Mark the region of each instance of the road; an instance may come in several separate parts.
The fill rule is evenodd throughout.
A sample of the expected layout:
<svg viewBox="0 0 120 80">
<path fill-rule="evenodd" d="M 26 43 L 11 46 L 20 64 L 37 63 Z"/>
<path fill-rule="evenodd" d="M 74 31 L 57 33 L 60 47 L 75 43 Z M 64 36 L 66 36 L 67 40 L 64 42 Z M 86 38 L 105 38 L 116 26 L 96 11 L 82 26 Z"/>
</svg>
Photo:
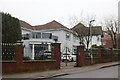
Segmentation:
<svg viewBox="0 0 120 80">
<path fill-rule="evenodd" d="M 109 67 L 95 70 L 85 72 L 72 74 L 69 75 L 56 77 L 57 78 L 118 78 L 118 66 L 111 66 L 113 67 Z"/>
</svg>

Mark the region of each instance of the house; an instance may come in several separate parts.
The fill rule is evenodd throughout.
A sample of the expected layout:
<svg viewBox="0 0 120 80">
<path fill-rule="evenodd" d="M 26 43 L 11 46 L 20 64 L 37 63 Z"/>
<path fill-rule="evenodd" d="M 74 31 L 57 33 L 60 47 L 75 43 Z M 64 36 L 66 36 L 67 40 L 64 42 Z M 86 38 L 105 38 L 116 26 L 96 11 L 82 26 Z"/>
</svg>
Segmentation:
<svg viewBox="0 0 120 80">
<path fill-rule="evenodd" d="M 28 56 L 33 59 L 35 58 L 35 55 L 39 54 L 39 52 L 43 50 L 44 52 L 44 50 L 51 51 L 51 43 L 56 43 L 54 42 L 61 43 L 61 53 L 65 53 L 66 51 L 70 53 L 75 53 L 76 51 L 77 46 L 78 46 L 80 41 L 79 40 L 77 33 L 71 30 L 58 22 L 54 20 L 50 22 L 43 25 L 39 25 L 33 26 L 29 24 L 24 21 L 21 21 L 20 19 L 20 23 L 22 31 L 23 40 L 22 40 L 25 46 L 24 49 L 24 54 L 25 52 L 24 56 Z"/>
<path fill-rule="evenodd" d="M 76 36 L 78 36 L 77 33 L 71 30 L 58 22 L 54 20 L 50 22 L 43 25 L 41 25 L 33 26 L 34 30 L 42 33 L 51 33 L 53 36 L 54 34 L 53 39 L 55 35 L 57 38 L 57 42 L 60 43 L 61 43 L 61 52 L 64 53 L 66 52 L 66 51 L 67 50 L 67 52 L 68 52 L 73 53 L 75 51 L 76 47 L 77 45 L 78 47 L 80 40 L 79 42 L 79 38 Z M 68 48 L 66 49 L 66 46 Z"/>
<path fill-rule="evenodd" d="M 41 50 L 46 50 L 51 51 L 51 46 L 49 45 L 55 41 L 51 38 L 51 34 L 50 33 L 48 34 L 39 32 L 39 31 L 34 30 L 34 27 L 33 27 L 29 24 L 24 21 L 20 20 L 20 22 L 22 33 L 22 38 L 24 39 L 22 39 L 24 46 L 24 56 L 29 57 L 32 59 L 36 58 L 35 57 L 35 54 L 36 56 L 38 52 L 39 54 L 40 50 L 43 51 Z"/>
<path fill-rule="evenodd" d="M 103 37 L 104 35 L 103 39 L 102 37 L 103 45 L 105 48 L 110 48 L 108 49 L 113 48 L 111 36 L 109 35 L 107 31 L 103 31 Z M 120 44 L 119 46 L 120 42 L 120 33 L 118 34 L 116 34 L 116 41 L 117 39 L 116 43 L 117 45 L 116 44 L 117 48 L 119 48 L 120 50 Z"/>
<path fill-rule="evenodd" d="M 103 36 L 103 33 L 102 33 L 102 27 L 101 26 L 93 26 L 91 28 L 87 27 L 80 23 L 75 26 L 73 28 L 70 29 L 78 33 L 79 36 L 80 36 L 81 40 L 84 44 L 86 46 L 87 49 L 87 41 L 88 41 L 88 36 L 90 36 L 89 38 L 90 38 L 90 41 L 89 41 L 89 46 L 88 46 L 90 49 L 91 45 L 93 45 L 96 44 L 98 46 L 102 45 L 102 36 Z M 92 34 L 92 41 L 91 41 L 91 34 Z M 91 43 L 92 42 L 92 43 Z"/>
</svg>

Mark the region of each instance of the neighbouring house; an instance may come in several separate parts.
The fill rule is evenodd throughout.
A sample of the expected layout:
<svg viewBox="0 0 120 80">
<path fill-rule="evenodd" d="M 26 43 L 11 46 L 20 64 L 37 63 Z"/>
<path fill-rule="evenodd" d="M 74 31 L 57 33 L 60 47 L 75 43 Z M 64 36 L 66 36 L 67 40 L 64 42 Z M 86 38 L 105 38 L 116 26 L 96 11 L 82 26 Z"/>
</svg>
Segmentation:
<svg viewBox="0 0 120 80">
<path fill-rule="evenodd" d="M 33 26 L 29 24 L 24 21 L 20 20 L 21 30 L 22 28 L 22 33 L 23 41 L 22 39 L 24 46 L 24 56 L 27 56 L 33 59 L 35 59 L 35 55 L 38 54 L 39 54 L 40 51 L 46 51 L 44 50 L 51 51 L 51 43 L 56 43 L 54 42 L 61 43 L 61 53 L 65 53 L 67 49 L 67 52 L 71 53 L 75 53 L 76 51 L 77 46 L 78 46 L 80 41 L 79 40 L 77 33 L 71 30 L 58 22 L 54 20 L 50 22 L 43 25 L 41 25 Z"/>
<path fill-rule="evenodd" d="M 91 45 L 93 45 L 96 44 L 98 46 L 102 45 L 102 36 L 103 36 L 102 27 L 101 26 L 93 26 L 91 27 L 91 31 L 89 27 L 87 27 L 80 23 L 75 26 L 73 28 L 70 29 L 78 33 L 81 39 L 81 40 L 84 44 L 87 49 L 87 40 L 88 40 L 88 37 L 87 36 L 89 35 L 92 34 L 92 41 L 90 39 L 88 48 L 90 48 L 91 47 Z M 91 37 L 90 37 L 91 38 Z M 92 43 L 91 43 L 92 42 Z"/>
<path fill-rule="evenodd" d="M 109 35 L 107 31 L 103 31 L 103 36 L 105 37 L 102 38 L 103 44 L 104 47 L 107 48 L 113 48 L 111 36 Z M 117 48 L 119 48 L 120 50 L 120 33 L 118 34 L 116 34 L 116 39 L 117 37 L 116 41 L 117 40 L 116 42 L 117 46 L 116 44 Z"/>
</svg>

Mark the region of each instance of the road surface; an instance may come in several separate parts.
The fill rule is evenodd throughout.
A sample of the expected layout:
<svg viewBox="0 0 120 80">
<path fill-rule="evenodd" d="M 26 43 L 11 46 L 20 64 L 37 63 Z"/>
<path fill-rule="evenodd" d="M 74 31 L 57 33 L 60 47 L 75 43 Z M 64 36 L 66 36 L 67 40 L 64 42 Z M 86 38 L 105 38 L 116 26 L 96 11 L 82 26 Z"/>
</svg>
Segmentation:
<svg viewBox="0 0 120 80">
<path fill-rule="evenodd" d="M 95 70 L 85 72 L 72 74 L 69 75 L 56 77 L 57 78 L 118 78 L 118 66 L 111 66 L 113 67 L 109 67 Z"/>
</svg>

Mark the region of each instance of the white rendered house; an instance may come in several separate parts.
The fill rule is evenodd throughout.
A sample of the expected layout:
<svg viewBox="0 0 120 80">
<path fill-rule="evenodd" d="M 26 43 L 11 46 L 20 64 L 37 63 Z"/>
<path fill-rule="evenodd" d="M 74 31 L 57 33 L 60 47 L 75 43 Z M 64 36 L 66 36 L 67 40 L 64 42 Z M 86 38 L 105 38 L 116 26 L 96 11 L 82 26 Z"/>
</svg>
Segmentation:
<svg viewBox="0 0 120 80">
<path fill-rule="evenodd" d="M 34 59 L 35 55 L 38 53 L 40 52 L 38 51 L 45 50 L 51 51 L 51 43 L 56 43 L 54 42 L 61 43 L 61 53 L 65 53 L 66 51 L 72 54 L 73 53 L 75 53 L 76 49 L 79 44 L 79 41 L 80 43 L 78 36 L 77 38 L 77 33 L 74 32 L 66 27 L 59 23 L 54 20 L 54 21 L 48 23 L 43 25 L 33 26 L 32 26 L 29 24 L 23 21 L 20 21 L 22 32 L 23 40 L 22 40 L 25 46 L 24 49 L 24 54 L 25 52 L 24 56 L 27 56 L 33 59 Z"/>
</svg>

